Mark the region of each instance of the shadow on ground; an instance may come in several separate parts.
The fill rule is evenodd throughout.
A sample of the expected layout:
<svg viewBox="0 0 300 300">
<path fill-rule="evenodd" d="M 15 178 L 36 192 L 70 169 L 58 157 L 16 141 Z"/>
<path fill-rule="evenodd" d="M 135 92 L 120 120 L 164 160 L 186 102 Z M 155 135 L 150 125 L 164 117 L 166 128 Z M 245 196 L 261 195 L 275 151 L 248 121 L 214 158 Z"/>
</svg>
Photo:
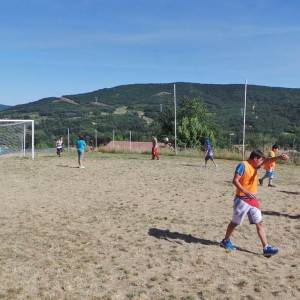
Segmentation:
<svg viewBox="0 0 300 300">
<path fill-rule="evenodd" d="M 202 167 L 198 164 L 199 165 L 195 164 L 181 164 L 182 166 L 193 167 L 198 167 L 196 168 Z"/>
<path fill-rule="evenodd" d="M 76 167 L 76 166 L 62 165 L 57 165 L 57 167 L 69 168 L 78 168 L 78 166 Z"/>
<path fill-rule="evenodd" d="M 167 241 L 170 242 L 174 242 L 179 244 L 183 244 L 183 242 L 188 243 L 197 243 L 208 246 L 220 246 L 220 242 L 216 241 L 212 241 L 207 239 L 198 238 L 193 236 L 189 234 L 185 234 L 176 232 L 170 232 L 169 230 L 165 230 L 156 228 L 150 228 L 148 232 L 149 235 L 154 237 L 158 239 L 162 239 Z M 259 254 L 239 247 L 236 247 L 237 250 L 240 251 L 256 255 L 261 255 Z"/>
<path fill-rule="evenodd" d="M 286 217 L 292 219 L 300 219 L 300 214 L 295 215 L 285 214 L 287 213 L 282 213 L 274 211 L 262 211 L 262 214 L 266 215 L 275 216 L 279 216 Z"/>
<path fill-rule="evenodd" d="M 299 195 L 300 193 L 300 192 L 296 192 L 290 191 L 280 190 L 280 192 L 293 195 Z"/>
</svg>

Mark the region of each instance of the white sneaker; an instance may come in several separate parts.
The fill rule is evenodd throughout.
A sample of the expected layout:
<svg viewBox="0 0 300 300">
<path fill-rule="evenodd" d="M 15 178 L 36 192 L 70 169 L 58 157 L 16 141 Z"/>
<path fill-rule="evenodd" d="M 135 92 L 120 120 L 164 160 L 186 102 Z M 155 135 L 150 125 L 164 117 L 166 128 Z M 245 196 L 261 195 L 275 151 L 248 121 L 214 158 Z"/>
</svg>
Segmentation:
<svg viewBox="0 0 300 300">
<path fill-rule="evenodd" d="M 79 168 L 84 169 L 85 167 L 84 166 L 80 166 Z"/>
</svg>

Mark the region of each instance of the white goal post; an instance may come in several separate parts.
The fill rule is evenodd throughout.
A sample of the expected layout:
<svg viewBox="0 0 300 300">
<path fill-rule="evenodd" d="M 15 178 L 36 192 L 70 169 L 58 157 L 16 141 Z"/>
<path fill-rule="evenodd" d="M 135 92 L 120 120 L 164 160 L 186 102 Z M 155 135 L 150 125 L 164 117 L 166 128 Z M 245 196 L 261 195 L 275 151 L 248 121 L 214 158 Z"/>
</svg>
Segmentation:
<svg viewBox="0 0 300 300">
<path fill-rule="evenodd" d="M 0 156 L 6 154 L 18 154 L 18 153 L 22 156 L 26 157 L 26 150 L 31 149 L 31 157 L 33 160 L 35 156 L 34 135 L 34 120 L 28 120 L 6 119 L 0 119 Z M 31 136 L 31 141 L 26 137 Z"/>
</svg>

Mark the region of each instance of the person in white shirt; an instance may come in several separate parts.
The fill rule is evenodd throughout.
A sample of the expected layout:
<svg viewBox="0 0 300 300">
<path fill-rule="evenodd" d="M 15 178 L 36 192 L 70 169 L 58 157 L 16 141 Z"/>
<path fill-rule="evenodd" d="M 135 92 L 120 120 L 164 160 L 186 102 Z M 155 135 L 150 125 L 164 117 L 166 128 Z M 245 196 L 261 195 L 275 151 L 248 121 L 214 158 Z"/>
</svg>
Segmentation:
<svg viewBox="0 0 300 300">
<path fill-rule="evenodd" d="M 58 157 L 61 157 L 61 153 L 63 150 L 63 138 L 61 135 L 60 137 L 56 142 L 56 152 Z"/>
</svg>

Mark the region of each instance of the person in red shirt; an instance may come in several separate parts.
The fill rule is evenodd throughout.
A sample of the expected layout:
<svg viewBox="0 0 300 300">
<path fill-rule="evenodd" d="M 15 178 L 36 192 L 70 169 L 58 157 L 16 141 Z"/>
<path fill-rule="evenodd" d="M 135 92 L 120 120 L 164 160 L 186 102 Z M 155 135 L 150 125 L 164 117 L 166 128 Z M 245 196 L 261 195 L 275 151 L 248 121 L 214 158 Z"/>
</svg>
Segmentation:
<svg viewBox="0 0 300 300">
<path fill-rule="evenodd" d="M 159 160 L 159 147 L 157 139 L 155 136 L 152 136 L 152 159 L 153 161 L 156 157 L 157 160 Z"/>
</svg>

